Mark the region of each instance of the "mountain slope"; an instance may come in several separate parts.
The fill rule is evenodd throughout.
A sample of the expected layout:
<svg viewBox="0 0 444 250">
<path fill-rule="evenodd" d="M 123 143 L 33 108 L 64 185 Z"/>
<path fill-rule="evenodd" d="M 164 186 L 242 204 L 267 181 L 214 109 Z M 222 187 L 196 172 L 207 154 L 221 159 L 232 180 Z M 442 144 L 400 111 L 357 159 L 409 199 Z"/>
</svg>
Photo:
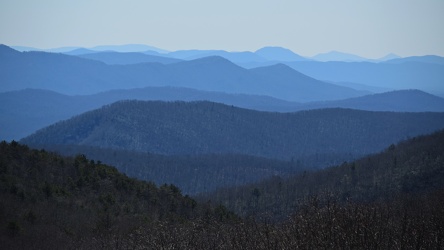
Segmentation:
<svg viewBox="0 0 444 250">
<path fill-rule="evenodd" d="M 81 115 L 45 128 L 21 141 L 31 145 L 67 145 L 72 144 L 140 151 L 163 154 L 235 153 L 282 159 L 296 159 L 313 155 L 338 155 L 355 156 L 377 152 L 387 145 L 408 137 L 431 132 L 444 127 L 444 113 L 387 113 L 337 109 L 305 111 L 294 113 L 269 113 L 242 109 L 209 102 L 176 103 L 132 101 L 123 101 Z"/>
</svg>

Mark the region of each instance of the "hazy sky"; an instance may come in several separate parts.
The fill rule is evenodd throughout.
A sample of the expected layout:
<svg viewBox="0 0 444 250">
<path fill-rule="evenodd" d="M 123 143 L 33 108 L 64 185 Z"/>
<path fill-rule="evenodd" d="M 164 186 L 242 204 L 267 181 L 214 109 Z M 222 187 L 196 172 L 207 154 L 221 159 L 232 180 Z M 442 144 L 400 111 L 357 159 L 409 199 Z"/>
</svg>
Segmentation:
<svg viewBox="0 0 444 250">
<path fill-rule="evenodd" d="M 351 53 L 371 58 L 377 58 L 392 52 L 402 56 L 433 54 L 444 56 L 444 0 L 252 0 L 78 0 L 0 0 L 0 42 L 9 45 L 31 46 L 44 49 L 67 46 L 75 46 L 90 47 L 98 45 L 123 44 L 133 43 L 150 45 L 169 50 L 188 49 L 222 49 L 232 51 L 253 51 L 264 46 L 282 46 L 304 56 L 312 56 L 316 54 L 336 50 Z"/>
</svg>

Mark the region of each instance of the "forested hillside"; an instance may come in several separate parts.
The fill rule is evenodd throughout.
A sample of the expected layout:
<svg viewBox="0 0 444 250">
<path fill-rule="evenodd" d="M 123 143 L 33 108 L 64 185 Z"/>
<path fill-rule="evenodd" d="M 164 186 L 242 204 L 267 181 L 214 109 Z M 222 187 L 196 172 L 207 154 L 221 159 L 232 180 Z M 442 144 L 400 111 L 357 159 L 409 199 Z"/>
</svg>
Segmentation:
<svg viewBox="0 0 444 250">
<path fill-rule="evenodd" d="M 429 193 L 444 189 L 444 130 L 431 134 L 431 135 L 416 137 L 396 145 L 392 145 L 383 152 L 378 154 L 368 156 L 352 162 L 318 171 L 309 171 L 287 179 L 277 177 L 241 188 L 225 189 L 202 197 L 203 200 L 210 199 L 225 205 L 240 215 L 245 216 L 268 216 L 272 218 L 286 218 L 300 208 L 300 204 L 305 204 L 307 197 L 318 197 L 320 204 L 333 200 L 337 202 L 356 202 L 365 204 L 371 202 L 382 202 L 405 196 L 413 197 L 419 194 Z"/>
<path fill-rule="evenodd" d="M 235 154 L 210 154 L 193 156 L 189 155 L 185 156 L 168 156 L 149 153 L 75 145 L 46 145 L 42 148 L 69 156 L 74 156 L 80 154 L 85 154 L 89 159 L 93 159 L 114 166 L 121 172 L 129 176 L 140 180 L 151 181 L 158 185 L 162 185 L 166 183 L 171 183 L 180 188 L 184 194 L 193 195 L 200 193 L 214 191 L 218 188 L 238 186 L 256 182 L 274 176 L 288 177 L 312 167 L 307 163 L 312 159 L 306 159 L 307 164 L 304 165 L 300 162 L 295 162 L 283 161 L 252 156 Z"/>
<path fill-rule="evenodd" d="M 307 185 L 308 193 L 298 188 L 299 183 L 288 185 L 297 178 L 275 184 L 270 180 L 267 190 L 261 189 L 262 185 L 246 191 L 240 187 L 237 192 L 231 189 L 231 194 L 239 198 L 237 202 L 251 211 L 254 219 L 244 219 L 237 217 L 222 206 L 215 206 L 206 200 L 204 204 L 182 196 L 179 189 L 171 185 L 156 186 L 150 183 L 138 181 L 125 177 L 112 168 L 90 160 L 80 155 L 74 158 L 64 158 L 52 153 L 30 149 L 15 142 L 0 144 L 0 239 L 3 249 L 300 249 L 357 249 L 361 248 L 406 249 L 440 249 L 444 242 L 444 199 L 442 180 L 444 131 L 431 136 L 415 138 L 407 142 L 391 147 L 384 153 L 333 169 L 329 172 L 306 173 L 302 185 Z M 392 176 L 408 177 L 394 179 L 393 187 L 397 187 L 401 180 L 403 191 L 390 193 L 375 201 L 361 202 L 358 197 L 368 197 L 367 183 L 380 183 L 382 192 L 388 190 L 382 169 L 388 169 Z M 279 206 L 265 213 L 260 213 L 264 203 L 277 205 L 276 200 L 285 204 L 294 204 L 291 217 L 274 217 Z M 375 169 L 365 169 L 363 162 L 378 163 Z M 341 196 L 348 187 L 353 187 L 351 195 Z M 244 200 L 246 192 L 251 196 L 251 200 Z M 358 174 L 356 178 L 352 175 L 347 179 L 349 172 Z M 335 173 L 345 174 L 341 180 Z M 277 223 L 272 223 L 273 219 L 284 219 Z M 211 198 L 222 197 L 213 193 Z M 367 173 L 373 173 L 369 180 Z M 327 193 L 322 191 L 329 188 Z"/>
<path fill-rule="evenodd" d="M 316 158 L 318 166 L 325 166 L 355 157 L 377 152 L 389 145 L 410 137 L 435 131 L 444 128 L 444 113 L 410 113 L 372 112 L 342 109 L 331 109 L 304 111 L 293 113 L 278 113 L 260 112 L 209 102 L 160 102 L 122 101 L 75 117 L 58 123 L 41 130 L 31 136 L 24 138 L 22 142 L 31 145 L 83 145 L 171 155 L 192 155 L 214 153 L 233 153 L 296 161 L 309 157 Z M 332 161 L 330 156 L 335 156 L 336 160 Z"/>
<path fill-rule="evenodd" d="M 112 167 L 90 160 L 81 155 L 71 158 L 67 158 L 44 151 L 32 150 L 15 142 L 0 142 L 0 240 L 2 249 L 92 249 L 106 244 L 110 247 L 118 249 L 122 242 L 130 243 L 132 234 L 136 234 L 141 230 L 160 230 L 159 235 L 150 234 L 154 237 L 162 237 L 162 230 L 169 231 L 163 227 L 177 224 L 197 222 L 203 220 L 227 220 L 236 218 L 221 207 L 217 208 L 198 204 L 188 196 L 183 196 L 178 188 L 173 185 L 163 185 L 158 187 L 152 183 L 139 181 L 125 176 Z"/>
</svg>

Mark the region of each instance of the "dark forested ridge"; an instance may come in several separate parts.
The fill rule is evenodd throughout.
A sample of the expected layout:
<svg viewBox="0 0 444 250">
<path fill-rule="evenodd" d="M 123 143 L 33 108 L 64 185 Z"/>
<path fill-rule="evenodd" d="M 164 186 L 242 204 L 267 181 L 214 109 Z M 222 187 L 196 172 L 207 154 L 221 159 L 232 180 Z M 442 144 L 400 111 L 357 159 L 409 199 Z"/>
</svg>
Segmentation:
<svg viewBox="0 0 444 250">
<path fill-rule="evenodd" d="M 266 96 L 262 96 L 235 94 L 207 91 L 201 91 L 192 89 L 175 87 L 147 87 L 136 89 L 108 91 L 92 95 L 72 96 L 60 94 L 49 90 L 29 89 L 0 93 L 0 128 L 0 140 L 19 140 L 42 128 L 57 122 L 120 100 L 149 100 L 172 101 L 201 101 L 205 100 L 245 108 L 262 111 L 289 112 L 312 109 L 327 108 L 346 108 L 373 111 L 416 112 L 444 112 L 444 99 L 418 90 L 401 90 L 336 101 L 308 103 L 289 102 Z"/>
<path fill-rule="evenodd" d="M 214 153 L 234 153 L 296 161 L 301 158 L 310 157 L 319 158 L 319 166 L 330 165 L 335 162 L 321 160 L 326 155 L 335 155 L 342 160 L 377 152 L 389 145 L 410 137 L 435 131 L 444 127 L 444 113 L 410 113 L 372 112 L 342 109 L 332 109 L 305 111 L 293 113 L 272 113 L 255 111 L 209 102 L 168 102 L 122 101 L 75 117 L 43 129 L 32 135 L 23 139 L 22 142 L 31 145 L 84 145 L 172 155 L 177 154 L 186 155 Z"/>
<path fill-rule="evenodd" d="M 0 145 L 0 239 L 2 249 L 89 249 L 105 244 L 116 247 L 111 240 L 117 241 L 127 238 L 143 228 L 147 230 L 172 224 L 205 220 L 236 218 L 221 207 L 217 208 L 198 204 L 188 196 L 183 196 L 178 188 L 172 185 L 163 185 L 158 187 L 152 183 L 140 181 L 126 177 L 114 168 L 88 159 L 83 155 L 67 158 L 41 150 L 32 150 L 15 142 L 7 143 L 3 141 Z"/>
<path fill-rule="evenodd" d="M 190 101 L 206 100 L 223 103 L 240 107 L 269 111 L 290 110 L 299 105 L 299 103 L 289 102 L 265 96 L 259 96 L 236 94 L 230 94 L 218 92 L 202 91 L 192 89 L 175 87 L 144 87 L 146 88 L 123 90 L 114 90 L 91 95 L 80 95 L 70 96 L 47 90 L 33 89 L 29 89 L 0 93 L 0 127 L 4 128 L 0 132 L 0 140 L 19 140 L 24 137 L 29 135 L 37 130 L 50 125 L 56 122 L 67 119 L 80 114 L 120 100 L 135 100 Z"/>
<path fill-rule="evenodd" d="M 344 202 L 349 201 L 367 203 L 371 202 L 392 200 L 404 196 L 413 196 L 433 192 L 437 190 L 444 190 L 444 130 L 429 135 L 416 137 L 389 147 L 383 152 L 365 157 L 358 160 L 322 170 L 308 172 L 286 179 L 276 177 L 265 181 L 240 188 L 222 190 L 203 196 L 202 200 L 209 199 L 219 202 L 241 215 L 245 216 L 252 215 L 256 216 L 265 215 L 275 218 L 285 218 L 296 211 L 308 197 L 318 197 L 318 202 L 322 203 L 331 199 L 337 202 Z"/>
</svg>

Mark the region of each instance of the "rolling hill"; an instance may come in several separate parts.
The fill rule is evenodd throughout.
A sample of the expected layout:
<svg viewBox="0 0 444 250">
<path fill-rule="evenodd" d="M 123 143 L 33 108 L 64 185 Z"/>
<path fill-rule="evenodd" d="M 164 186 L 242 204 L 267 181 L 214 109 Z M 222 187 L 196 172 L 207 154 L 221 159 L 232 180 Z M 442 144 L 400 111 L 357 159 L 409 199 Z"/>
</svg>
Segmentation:
<svg viewBox="0 0 444 250">
<path fill-rule="evenodd" d="M 326 155 L 336 155 L 339 160 L 345 156 L 352 157 L 378 152 L 388 145 L 409 137 L 432 132 L 444 127 L 444 113 L 408 113 L 374 112 L 340 109 L 331 109 L 307 111 L 292 113 L 271 113 L 248 110 L 210 102 L 176 102 L 170 103 L 162 102 L 122 101 L 72 118 L 45 128 L 20 141 L 32 145 L 81 145 L 130 150 L 171 155 L 192 155 L 212 153 L 234 153 L 289 160 L 312 156 L 322 157 Z M 319 165 L 332 164 L 324 162 Z"/>
</svg>

